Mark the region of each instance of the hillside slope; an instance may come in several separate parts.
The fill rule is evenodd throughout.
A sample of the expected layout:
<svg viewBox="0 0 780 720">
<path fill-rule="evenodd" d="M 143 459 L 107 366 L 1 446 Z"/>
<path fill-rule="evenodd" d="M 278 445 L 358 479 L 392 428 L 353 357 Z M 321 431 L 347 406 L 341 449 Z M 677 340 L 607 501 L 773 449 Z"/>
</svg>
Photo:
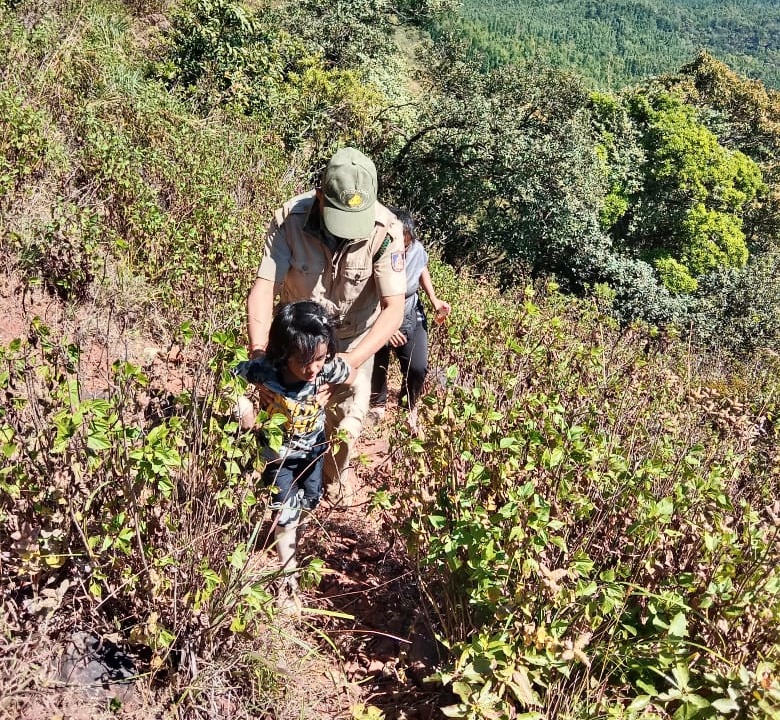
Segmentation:
<svg viewBox="0 0 780 720">
<path fill-rule="evenodd" d="M 397 16 L 380 3 L 241 3 L 213 0 L 154 5 L 105 1 L 48 5 L 32 1 L 2 4 L 0 90 L 0 257 L 4 273 L 0 314 L 0 603 L 0 710 L 21 716 L 47 695 L 50 654 L 77 638 L 132 660 L 138 703 L 97 698 L 94 712 L 187 718 L 407 717 L 632 717 L 644 710 L 661 717 L 777 715 L 780 611 L 778 356 L 763 341 L 741 356 L 700 351 L 678 326 L 636 320 L 660 296 L 678 306 L 702 299 L 661 288 L 653 252 L 664 249 L 697 282 L 721 280 L 735 302 L 710 301 L 751 339 L 774 317 L 772 256 L 776 218 L 775 98 L 705 58 L 684 76 L 622 97 L 588 94 L 577 79 L 552 71 L 482 73 L 448 47 L 419 61 L 415 86 L 397 71 L 410 65 L 394 54 Z M 372 150 L 381 163 L 385 193 L 418 212 L 425 239 L 460 255 L 460 271 L 432 257 L 433 282 L 455 310 L 445 326 L 432 331 L 431 380 L 421 408 L 422 436 L 412 438 L 400 420 L 387 428 L 387 463 L 356 469 L 366 486 L 356 509 L 324 511 L 306 533 L 309 561 L 301 578 L 310 611 L 293 624 L 275 602 L 279 578 L 264 549 L 269 493 L 254 482 L 262 464 L 253 435 L 239 432 L 231 410 L 243 385 L 230 370 L 245 356 L 244 302 L 271 210 L 283 198 L 309 186 L 323 156 L 346 142 Z M 683 229 L 722 228 L 747 247 L 754 265 L 697 273 L 721 248 L 693 246 L 619 248 L 603 225 L 658 228 L 680 207 Z M 562 293 L 552 270 L 582 297 Z M 441 644 L 413 643 L 414 637 L 436 637 Z"/>
<path fill-rule="evenodd" d="M 674 71 L 704 49 L 742 74 L 762 80 L 769 87 L 780 88 L 780 13 L 775 2 L 759 0 L 739 4 L 719 1 L 701 3 L 684 0 L 656 0 L 641 2 L 610 1 L 597 3 L 569 0 L 542 4 L 531 2 L 476 2 L 465 0 L 460 14 L 467 22 L 467 32 L 488 55 L 490 63 L 522 58 L 541 59 L 561 68 L 581 73 L 597 87 L 604 89 L 618 89 L 652 76 Z"/>
</svg>

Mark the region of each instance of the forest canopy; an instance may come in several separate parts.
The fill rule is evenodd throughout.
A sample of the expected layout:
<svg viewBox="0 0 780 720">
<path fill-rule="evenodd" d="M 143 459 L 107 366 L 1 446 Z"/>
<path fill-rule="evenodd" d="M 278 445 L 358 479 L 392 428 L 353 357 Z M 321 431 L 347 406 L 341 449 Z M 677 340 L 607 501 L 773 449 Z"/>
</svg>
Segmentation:
<svg viewBox="0 0 780 720">
<path fill-rule="evenodd" d="M 702 52 L 676 72 L 648 79 L 618 92 L 594 91 L 582 76 L 536 61 L 487 67 L 461 36 L 441 37 L 432 44 L 404 21 L 412 19 L 425 28 L 447 5 L 440 1 L 393 6 L 373 0 L 327 6 L 315 3 L 247 5 L 230 0 L 192 0 L 174 6 L 150 49 L 143 84 L 122 74 L 123 57 L 97 33 L 90 38 L 105 65 L 136 94 L 122 99 L 124 124 L 115 128 L 111 105 L 90 104 L 80 111 L 75 99 L 85 79 L 63 78 L 57 97 L 75 107 L 63 119 L 68 137 L 82 137 L 84 162 L 102 176 L 90 196 L 116 208 L 96 214 L 66 187 L 53 221 L 40 229 L 32 217 L 13 225 L 14 242 L 30 260 L 30 271 L 50 254 L 38 238 L 74 232 L 73 268 L 61 268 L 61 259 L 49 258 L 58 293 L 79 295 L 92 271 L 88 257 L 96 242 L 117 238 L 115 252 L 127 247 L 123 262 L 151 261 L 151 275 L 174 289 L 190 281 L 183 269 L 196 267 L 201 256 L 251 253 L 250 229 L 235 218 L 265 211 L 226 195 L 204 210 L 205 234 L 195 232 L 183 203 L 181 219 L 168 215 L 170 187 L 193 181 L 197 192 L 212 192 L 202 176 L 227 172 L 225 162 L 182 156 L 183 128 L 171 139 L 179 106 L 203 118 L 223 117 L 256 128 L 248 135 L 232 132 L 230 163 L 261 163 L 280 196 L 263 196 L 263 204 L 282 200 L 276 172 L 294 182 L 309 183 L 333 149 L 348 143 L 362 148 L 378 161 L 386 202 L 410 208 L 418 218 L 426 240 L 448 263 L 485 276 L 504 288 L 550 274 L 570 293 L 598 296 L 624 324 L 635 320 L 687 329 L 701 343 L 744 353 L 780 341 L 778 260 L 780 103 L 778 93 L 737 73 L 711 55 Z M 10 170 L 1 177 L 8 198 L 38 172 L 62 173 L 50 186 L 75 181 L 58 167 L 48 128 L 62 110 L 39 107 L 14 90 L 30 70 L 9 64 L 1 102 L 9 124 L 1 154 Z M 150 107 L 156 108 L 148 131 L 167 146 L 139 143 Z M 208 234 L 227 235 L 235 246 L 215 251 Z M 252 198 L 264 176 L 250 173 L 242 182 Z M 281 156 L 293 158 L 293 174 L 277 170 Z M 189 175 L 175 172 L 177 160 L 195 167 Z M 46 44 L 30 45 L 43 59 Z M 232 276 L 226 280 L 226 292 L 238 281 Z M 196 241 L 180 242 L 191 231 Z"/>
<path fill-rule="evenodd" d="M 439 30 L 452 30 L 465 37 L 472 51 L 478 55 L 486 69 L 509 62 L 537 59 L 559 68 L 579 72 L 598 88 L 618 89 L 651 76 L 674 71 L 701 50 L 706 50 L 742 74 L 762 80 L 769 87 L 780 88 L 780 7 L 772 0 L 750 0 L 738 3 L 721 1 L 697 2 L 690 0 L 605 0 L 562 0 L 540 3 L 532 0 L 488 1 L 463 0 L 459 15 L 441 18 Z"/>
<path fill-rule="evenodd" d="M 590 92 L 579 77 L 540 65 L 500 66 L 486 73 L 478 63 L 444 58 L 431 71 L 431 85 L 419 105 L 422 128 L 392 160 L 391 184 L 404 202 L 420 210 L 448 261 L 493 274 L 506 286 L 527 275 L 553 274 L 572 293 L 606 292 L 620 319 L 690 327 L 701 341 L 745 351 L 776 341 L 778 330 L 777 283 L 770 280 L 763 289 L 765 301 L 754 296 L 748 306 L 725 298 L 766 278 L 777 264 L 778 229 L 777 192 L 778 94 L 740 76 L 705 53 L 673 75 L 650 80 L 617 94 Z"/>
</svg>

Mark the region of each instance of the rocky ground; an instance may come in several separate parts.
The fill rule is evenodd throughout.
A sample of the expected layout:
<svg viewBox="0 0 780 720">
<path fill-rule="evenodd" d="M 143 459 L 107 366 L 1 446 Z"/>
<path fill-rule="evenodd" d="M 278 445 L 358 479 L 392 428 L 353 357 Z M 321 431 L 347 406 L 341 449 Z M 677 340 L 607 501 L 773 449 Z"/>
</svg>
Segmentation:
<svg viewBox="0 0 780 720">
<path fill-rule="evenodd" d="M 381 708 L 387 719 L 427 719 L 441 716 L 437 709 L 441 700 L 439 690 L 423 682 L 434 670 L 439 658 L 437 645 L 432 639 L 422 600 L 402 544 L 380 511 L 368 512 L 371 493 L 382 485 L 384 478 L 383 468 L 389 461 L 385 425 L 368 430 L 361 449 L 368 463 L 357 468 L 356 490 L 343 506 L 323 509 L 320 526 L 307 532 L 303 548 L 325 560 L 328 570 L 318 588 L 307 599 L 312 607 L 335 611 L 339 615 L 318 617 L 317 624 L 331 638 L 339 653 L 343 677 L 354 690 L 356 702 Z M 333 712 L 319 717 L 342 717 L 336 707 Z M 341 614 L 349 615 L 349 619 L 339 618 Z"/>
</svg>

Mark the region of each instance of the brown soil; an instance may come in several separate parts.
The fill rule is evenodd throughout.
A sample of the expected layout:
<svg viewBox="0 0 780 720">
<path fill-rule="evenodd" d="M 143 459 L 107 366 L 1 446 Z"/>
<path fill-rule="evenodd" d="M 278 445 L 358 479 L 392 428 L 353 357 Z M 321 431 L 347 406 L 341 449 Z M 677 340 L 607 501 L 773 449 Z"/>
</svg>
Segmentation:
<svg viewBox="0 0 780 720">
<path fill-rule="evenodd" d="M 285 660 L 274 665 L 283 686 L 280 703 L 273 713 L 260 716 L 269 720 L 364 718 L 380 717 L 369 713 L 360 715 L 360 706 L 379 708 L 386 720 L 442 718 L 440 689 L 423 682 L 438 663 L 438 648 L 431 635 L 415 578 L 403 548 L 381 511 L 370 512 L 371 494 L 387 480 L 389 422 L 365 431 L 359 450 L 362 462 L 356 466 L 352 494 L 336 507 L 324 501 L 301 536 L 300 558 L 315 557 L 325 560 L 326 570 L 319 587 L 302 592 L 303 611 L 300 617 L 291 617 L 277 633 L 276 652 L 286 643 L 290 650 Z M 52 336 L 77 339 L 83 350 L 79 371 L 80 383 L 89 392 L 98 393 L 107 386 L 110 365 L 117 357 L 145 365 L 158 387 L 175 393 L 189 384 L 187 359 L 179 348 L 162 347 L 142 337 L 128 335 L 105 318 L 96 322 L 95 307 L 71 313 L 44 293 L 25 290 L 17 279 L 7 275 L 0 283 L 0 347 L 28 332 L 32 318 L 37 316 L 52 329 Z M 140 689 L 118 708 L 110 711 L 105 695 L 94 698 L 81 689 L 52 682 L 51 668 L 56 651 L 47 641 L 45 627 L 14 643 L 0 643 L 0 719 L 18 717 L 28 720 L 81 720 L 120 717 L 136 719 L 178 717 L 175 710 L 164 710 Z M 249 717 L 218 695 L 203 718 Z M 0 613 L 0 636 L 6 624 Z"/>
<path fill-rule="evenodd" d="M 431 637 L 422 600 L 402 544 L 380 511 L 369 511 L 371 493 L 383 485 L 388 460 L 387 425 L 368 430 L 360 448 L 367 463 L 357 467 L 355 493 L 345 506 L 326 508 L 320 517 L 321 525 L 312 529 L 303 540 L 302 549 L 325 560 L 328 570 L 317 590 L 308 598 L 310 607 L 324 609 L 339 615 L 315 617 L 315 623 L 338 649 L 341 660 L 340 668 L 348 683 L 357 690 L 357 702 L 381 708 L 388 720 L 395 718 L 428 720 L 439 716 L 440 691 L 423 680 L 433 672 L 438 661 L 438 647 Z M 318 717 L 341 717 L 338 707 Z"/>
</svg>

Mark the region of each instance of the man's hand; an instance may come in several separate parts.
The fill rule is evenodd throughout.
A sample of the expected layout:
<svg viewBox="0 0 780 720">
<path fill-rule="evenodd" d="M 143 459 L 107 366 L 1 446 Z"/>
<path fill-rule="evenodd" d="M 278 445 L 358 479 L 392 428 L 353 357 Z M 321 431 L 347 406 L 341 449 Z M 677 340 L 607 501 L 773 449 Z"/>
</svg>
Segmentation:
<svg viewBox="0 0 780 720">
<path fill-rule="evenodd" d="M 253 385 L 254 389 L 254 393 L 258 399 L 260 407 L 266 409 L 273 403 L 276 394 L 268 387 L 262 384 Z"/>
<path fill-rule="evenodd" d="M 393 296 L 382 296 L 381 301 L 381 311 L 375 322 L 369 331 L 357 345 L 351 348 L 350 354 L 354 359 L 354 363 L 349 364 L 356 369 L 373 357 L 377 350 L 386 344 L 392 334 L 400 328 L 403 322 L 404 304 L 405 300 L 404 295 L 395 295 Z"/>
</svg>

